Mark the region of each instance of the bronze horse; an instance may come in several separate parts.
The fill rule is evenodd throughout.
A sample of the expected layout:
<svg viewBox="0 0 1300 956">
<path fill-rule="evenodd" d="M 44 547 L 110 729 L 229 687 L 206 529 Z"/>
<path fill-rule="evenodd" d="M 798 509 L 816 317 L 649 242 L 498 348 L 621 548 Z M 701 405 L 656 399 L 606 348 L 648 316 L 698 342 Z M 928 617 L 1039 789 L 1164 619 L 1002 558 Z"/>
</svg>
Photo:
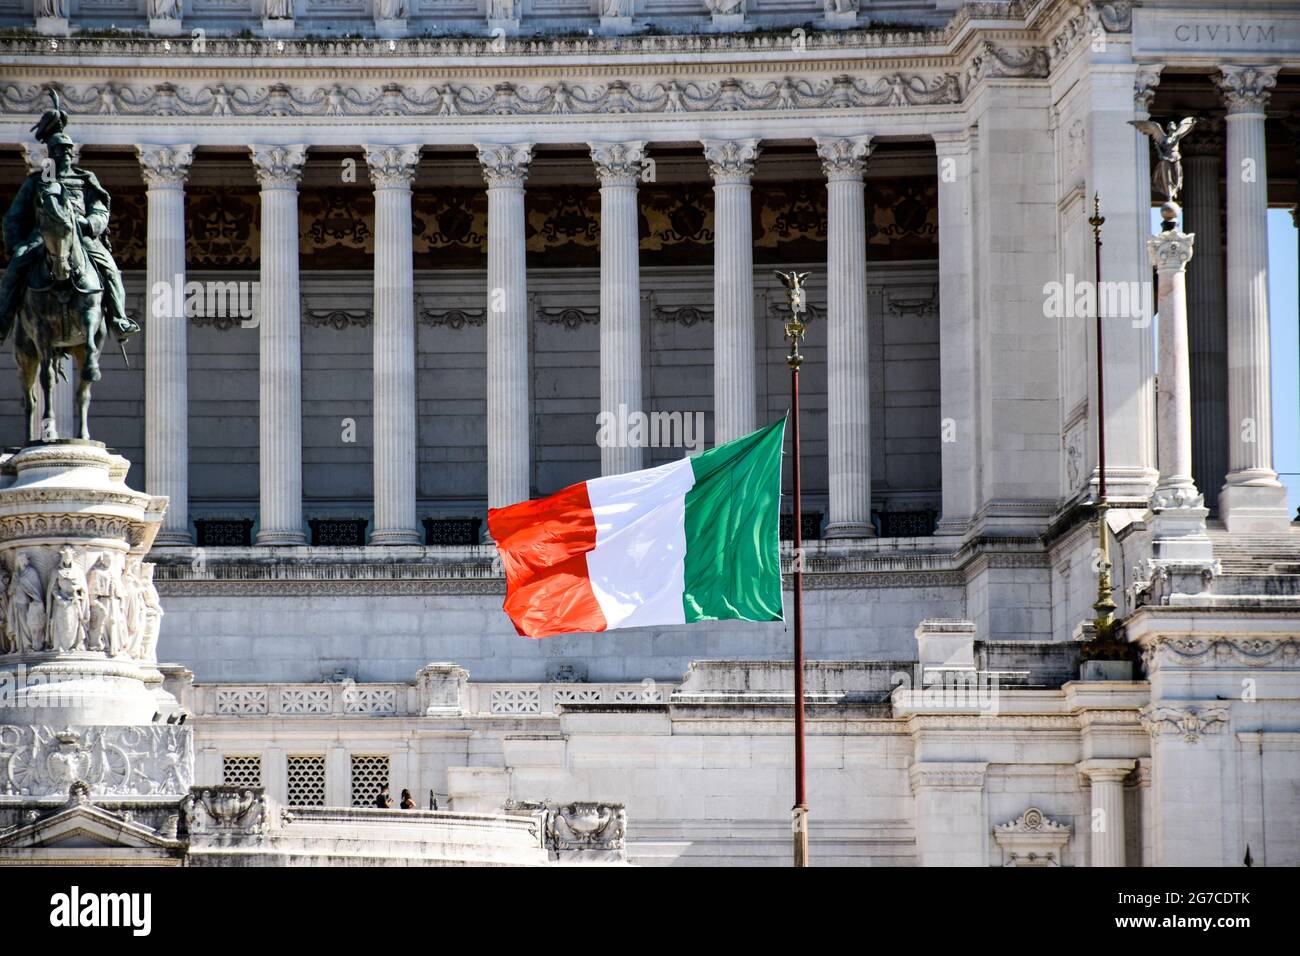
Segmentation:
<svg viewBox="0 0 1300 956">
<path fill-rule="evenodd" d="M 43 253 L 31 271 L 27 290 L 19 310 L 14 350 L 22 381 L 24 406 L 28 424 L 28 442 L 49 440 L 57 436 L 52 399 L 53 386 L 65 354 L 74 356 L 80 371 L 76 393 L 76 432 L 79 439 L 89 439 L 87 418 L 91 384 L 100 379 L 99 356 L 108 333 L 101 307 L 103 287 L 98 272 L 85 253 L 74 214 L 59 183 L 51 183 L 42 188 L 37 206 L 37 227 L 43 240 Z M 44 419 L 36 419 L 36 389 L 38 378 L 44 401 Z"/>
</svg>

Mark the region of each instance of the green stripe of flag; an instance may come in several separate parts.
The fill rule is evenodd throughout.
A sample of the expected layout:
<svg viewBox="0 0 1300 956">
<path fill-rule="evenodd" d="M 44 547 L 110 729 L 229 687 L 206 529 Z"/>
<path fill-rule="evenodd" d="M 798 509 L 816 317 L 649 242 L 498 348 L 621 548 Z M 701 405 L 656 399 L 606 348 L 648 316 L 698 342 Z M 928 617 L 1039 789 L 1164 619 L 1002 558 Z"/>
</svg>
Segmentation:
<svg viewBox="0 0 1300 956">
<path fill-rule="evenodd" d="M 686 540 L 684 604 L 686 622 L 725 619 L 760 621 L 783 620 L 779 535 L 781 465 L 785 421 L 781 420 L 758 431 L 706 451 L 691 459 L 695 482 L 685 498 L 685 534 Z"/>
</svg>

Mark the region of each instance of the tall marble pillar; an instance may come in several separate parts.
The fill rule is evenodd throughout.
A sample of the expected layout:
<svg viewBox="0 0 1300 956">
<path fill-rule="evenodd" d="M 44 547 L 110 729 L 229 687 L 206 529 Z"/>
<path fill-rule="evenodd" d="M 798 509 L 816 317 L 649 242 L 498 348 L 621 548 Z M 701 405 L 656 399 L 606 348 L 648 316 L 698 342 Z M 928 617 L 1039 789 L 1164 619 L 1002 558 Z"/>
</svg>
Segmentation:
<svg viewBox="0 0 1300 956">
<path fill-rule="evenodd" d="M 1206 530 L 1207 511 L 1192 476 L 1192 426 L 1186 283 L 1186 267 L 1193 254 L 1194 235 L 1169 230 L 1148 238 L 1148 254 L 1158 277 L 1158 351 L 1159 371 L 1157 396 L 1159 481 L 1151 499 L 1152 556 L 1147 563 L 1153 602 L 1162 603 L 1174 595 L 1197 595 L 1205 592 L 1218 569 Z"/>
<path fill-rule="evenodd" d="M 528 313 L 526 282 L 524 184 L 533 153 L 531 144 L 483 144 L 476 148 L 488 190 L 487 343 L 486 367 L 488 430 L 488 503 L 490 508 L 505 506 L 529 498 L 530 468 Z"/>
<path fill-rule="evenodd" d="M 1079 770 L 1090 782 L 1092 800 L 1091 829 L 1091 867 L 1122 867 L 1126 865 L 1126 842 L 1124 800 L 1124 781 L 1135 767 L 1136 761 L 1132 759 L 1089 759 L 1077 765 Z"/>
<path fill-rule="evenodd" d="M 974 275 L 975 248 L 974 197 L 975 132 L 934 135 L 938 171 L 940 408 L 942 513 L 935 533 L 942 535 L 964 536 L 977 510 L 977 473 L 979 430 L 977 426 L 976 310 L 978 306 Z"/>
<path fill-rule="evenodd" d="M 871 449 L 866 262 L 866 235 L 863 169 L 872 147 L 870 135 L 839 138 L 816 138 L 816 146 L 828 184 L 827 294 L 827 412 L 829 464 L 829 504 L 828 537 L 872 537 L 875 533 L 871 520 Z"/>
<path fill-rule="evenodd" d="M 365 155 L 375 192 L 374 330 L 373 361 L 374 521 L 370 544 L 420 544 L 416 518 L 417 470 L 417 440 L 415 370 L 415 318 L 412 280 L 413 271 L 411 186 L 419 163 L 421 146 L 417 145 L 365 146 Z"/>
<path fill-rule="evenodd" d="M 1227 250 L 1228 400 L 1229 472 L 1219 500 L 1221 516 L 1230 532 L 1284 531 L 1290 523 L 1285 491 L 1272 465 L 1270 352 L 1268 298 L 1267 172 L 1266 163 L 1265 106 L 1277 78 L 1278 67 L 1222 66 L 1217 81 L 1226 103 L 1228 245 Z"/>
<path fill-rule="evenodd" d="M 731 141 L 703 141 L 704 152 L 714 183 L 714 409 L 714 438 L 717 445 L 742 436 L 757 428 L 756 336 L 754 306 L 751 201 L 751 178 L 760 150 L 759 139 Z"/>
<path fill-rule="evenodd" d="M 256 540 L 257 545 L 304 545 L 301 478 L 302 442 L 298 189 L 308 148 L 302 144 L 285 146 L 251 145 L 250 152 L 261 187 L 261 251 L 258 325 L 260 350 L 260 526 Z"/>
<path fill-rule="evenodd" d="M 645 159 L 644 142 L 589 144 L 600 185 L 601 205 L 601 235 L 600 348 L 601 412 L 624 422 L 628 413 L 642 411 L 642 391 L 638 211 L 637 181 Z M 616 442 L 601 445 L 601 473 L 608 476 L 642 469 L 645 455 L 641 447 L 631 447 L 627 435 L 619 435 Z"/>
<path fill-rule="evenodd" d="M 1183 202 L 1185 231 L 1196 236 L 1196 256 L 1187 268 L 1187 300 L 1192 432 L 1192 474 L 1210 512 L 1217 511 L 1218 494 L 1228 470 L 1227 337 L 1220 178 L 1224 148 L 1224 123 L 1220 117 L 1203 118 L 1181 145 L 1185 175 Z"/>
<path fill-rule="evenodd" d="M 181 545 L 192 543 L 188 514 L 188 461 L 187 318 L 183 307 L 186 269 L 184 189 L 193 155 L 192 145 L 140 145 L 136 147 L 147 190 L 147 273 L 144 316 L 145 360 L 145 488 L 151 495 L 166 496 L 170 503 L 154 544 Z"/>
</svg>

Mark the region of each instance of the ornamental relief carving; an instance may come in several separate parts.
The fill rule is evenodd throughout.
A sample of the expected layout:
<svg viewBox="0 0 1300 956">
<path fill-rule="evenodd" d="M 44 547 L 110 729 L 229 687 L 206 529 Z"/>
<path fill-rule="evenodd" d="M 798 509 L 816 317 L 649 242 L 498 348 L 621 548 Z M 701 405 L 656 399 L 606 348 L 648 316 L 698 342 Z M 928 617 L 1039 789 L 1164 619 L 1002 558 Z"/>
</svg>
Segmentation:
<svg viewBox="0 0 1300 956">
<path fill-rule="evenodd" d="M 154 564 L 116 550 L 83 547 L 43 545 L 9 550 L 0 561 L 0 655 L 18 655 L 99 653 L 106 656 L 156 664 L 156 650 L 163 611 L 153 579 Z"/>
<path fill-rule="evenodd" d="M 36 725 L 0 725 L 0 792 L 7 795 L 44 796 L 67 794 L 74 783 L 84 781 L 97 796 L 140 796 L 170 794 L 179 795 L 187 791 L 193 780 L 193 760 L 188 729 L 164 724 L 128 726 L 108 726 L 65 729 Z"/>
<path fill-rule="evenodd" d="M 490 85 L 461 84 L 342 86 L 299 87 L 281 83 L 263 85 L 87 84 L 28 84 L 0 87 L 0 112 L 36 113 L 49 88 L 57 88 L 70 113 L 101 116 L 328 117 L 363 116 L 496 116 L 630 114 L 695 112 L 770 111 L 875 107 L 908 107 L 962 103 L 969 86 L 986 77 L 1046 77 L 1049 51 L 1042 47 L 1004 48 L 987 42 L 963 74 L 957 72 L 895 73 L 874 76 L 796 77 L 756 81 L 731 78 L 717 81 L 682 79 L 649 82 L 557 83 L 553 85 L 503 82 Z"/>
<path fill-rule="evenodd" d="M 1205 735 L 1219 732 L 1225 728 L 1230 719 L 1230 711 L 1227 705 L 1216 703 L 1196 705 L 1192 704 L 1166 705 L 1152 703 L 1143 707 L 1139 713 L 1143 728 L 1154 738 L 1170 735 L 1180 735 L 1185 742 L 1195 744 Z"/>
</svg>

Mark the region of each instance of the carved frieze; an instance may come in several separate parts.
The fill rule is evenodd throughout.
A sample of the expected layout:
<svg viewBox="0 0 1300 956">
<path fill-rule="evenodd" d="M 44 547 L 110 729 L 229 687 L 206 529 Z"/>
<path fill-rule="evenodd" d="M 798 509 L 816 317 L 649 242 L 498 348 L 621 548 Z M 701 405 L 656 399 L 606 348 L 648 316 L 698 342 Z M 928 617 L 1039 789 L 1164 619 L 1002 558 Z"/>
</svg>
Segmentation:
<svg viewBox="0 0 1300 956">
<path fill-rule="evenodd" d="M 0 795 L 47 796 L 67 794 L 74 781 L 85 781 L 96 796 L 183 795 L 193 783 L 193 755 L 190 729 L 174 725 L 153 724 L 130 726 L 94 726 L 64 729 L 38 725 L 0 725 Z"/>
<path fill-rule="evenodd" d="M 1139 713 L 1143 728 L 1154 738 L 1171 735 L 1181 736 L 1185 742 L 1195 744 L 1205 735 L 1216 733 L 1224 729 L 1230 719 L 1230 708 L 1225 704 L 1216 703 L 1194 704 L 1152 704 L 1145 705 Z"/>
</svg>

